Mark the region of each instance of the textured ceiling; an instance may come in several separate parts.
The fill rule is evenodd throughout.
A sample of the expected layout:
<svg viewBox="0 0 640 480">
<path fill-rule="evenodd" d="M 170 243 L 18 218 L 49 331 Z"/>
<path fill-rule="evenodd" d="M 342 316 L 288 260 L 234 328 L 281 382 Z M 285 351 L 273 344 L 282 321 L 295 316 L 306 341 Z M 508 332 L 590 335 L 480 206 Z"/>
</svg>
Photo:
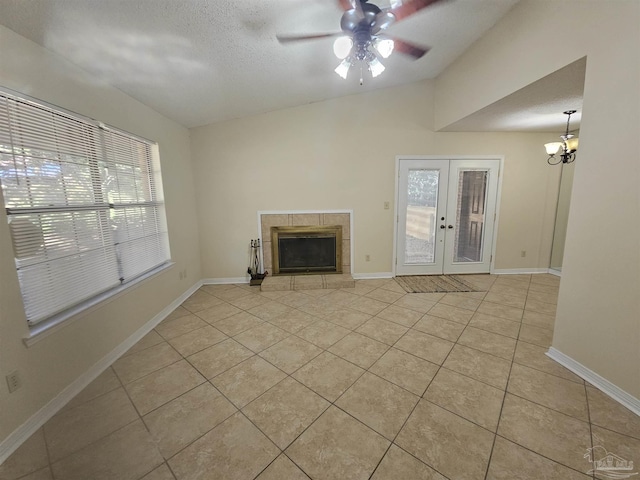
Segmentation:
<svg viewBox="0 0 640 480">
<path fill-rule="evenodd" d="M 577 110 L 571 117 L 570 125 L 571 131 L 579 128 L 582 115 L 583 93 L 586 68 L 586 57 L 562 68 L 542 78 L 535 82 L 449 126 L 442 130 L 449 131 L 515 131 L 538 132 L 556 132 L 560 133 L 566 129 L 567 116 L 562 113 L 567 110 Z"/>
<path fill-rule="evenodd" d="M 244 116 L 417 81 L 435 77 L 498 21 L 519 0 L 448 0 L 430 7 L 391 27 L 389 32 L 400 38 L 433 48 L 425 57 L 414 62 L 396 53 L 383 62 L 388 69 L 376 79 L 366 78 L 364 86 L 359 85 L 357 73 L 342 81 L 333 71 L 339 62 L 332 53 L 332 38 L 280 46 L 275 34 L 301 34 L 338 31 L 342 11 L 334 0 L 0 0 L 0 24 L 61 55 L 101 79 L 184 126 L 193 127 Z M 381 7 L 389 6 L 389 0 L 372 1 Z"/>
</svg>

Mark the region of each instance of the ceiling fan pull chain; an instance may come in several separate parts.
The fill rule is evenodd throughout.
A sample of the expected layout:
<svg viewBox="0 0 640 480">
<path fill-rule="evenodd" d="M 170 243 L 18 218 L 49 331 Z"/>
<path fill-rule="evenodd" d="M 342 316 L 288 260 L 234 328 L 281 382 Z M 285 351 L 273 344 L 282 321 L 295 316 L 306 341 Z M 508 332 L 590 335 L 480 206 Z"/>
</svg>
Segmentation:
<svg viewBox="0 0 640 480">
<path fill-rule="evenodd" d="M 360 79 L 359 84 L 362 86 L 364 82 L 363 75 L 363 68 L 361 63 L 360 68 Z"/>
</svg>

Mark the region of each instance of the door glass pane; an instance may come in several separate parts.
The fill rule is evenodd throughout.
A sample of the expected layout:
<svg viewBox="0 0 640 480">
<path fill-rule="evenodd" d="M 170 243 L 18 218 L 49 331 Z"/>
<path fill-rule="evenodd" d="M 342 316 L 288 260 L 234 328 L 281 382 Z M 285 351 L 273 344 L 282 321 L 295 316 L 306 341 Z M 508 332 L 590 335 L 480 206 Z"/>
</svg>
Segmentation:
<svg viewBox="0 0 640 480">
<path fill-rule="evenodd" d="M 483 251 L 485 212 L 485 203 L 488 178 L 488 172 L 484 170 L 460 170 L 459 174 L 455 230 L 456 234 L 454 246 L 454 263 L 483 262 Z"/>
<path fill-rule="evenodd" d="M 426 264 L 434 262 L 435 252 L 436 214 L 439 178 L 439 170 L 429 169 L 409 169 L 408 179 L 404 264 Z"/>
</svg>

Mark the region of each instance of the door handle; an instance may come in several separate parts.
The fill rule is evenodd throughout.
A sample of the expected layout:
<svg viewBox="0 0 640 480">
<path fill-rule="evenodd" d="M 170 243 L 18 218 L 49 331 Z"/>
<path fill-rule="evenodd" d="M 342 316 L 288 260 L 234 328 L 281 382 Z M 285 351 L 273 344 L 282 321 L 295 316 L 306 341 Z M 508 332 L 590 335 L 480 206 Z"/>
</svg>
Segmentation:
<svg viewBox="0 0 640 480">
<path fill-rule="evenodd" d="M 441 229 L 445 229 L 446 228 L 445 225 L 441 225 L 440 228 Z"/>
<path fill-rule="evenodd" d="M 447 229 L 448 228 L 449 229 L 453 229 L 454 228 L 453 225 L 448 225 Z M 444 228 L 444 227 L 445 226 L 441 227 Z"/>
</svg>

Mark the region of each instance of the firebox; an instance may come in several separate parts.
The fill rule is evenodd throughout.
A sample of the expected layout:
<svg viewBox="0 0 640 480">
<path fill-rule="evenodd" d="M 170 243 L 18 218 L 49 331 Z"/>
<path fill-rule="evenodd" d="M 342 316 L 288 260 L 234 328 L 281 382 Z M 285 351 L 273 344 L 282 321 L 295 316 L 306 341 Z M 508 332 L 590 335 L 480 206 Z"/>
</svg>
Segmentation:
<svg viewBox="0 0 640 480">
<path fill-rule="evenodd" d="M 272 253 L 273 262 L 272 271 L 273 275 L 317 274 L 342 273 L 342 227 L 338 224 L 328 226 L 301 226 L 271 227 Z"/>
</svg>

